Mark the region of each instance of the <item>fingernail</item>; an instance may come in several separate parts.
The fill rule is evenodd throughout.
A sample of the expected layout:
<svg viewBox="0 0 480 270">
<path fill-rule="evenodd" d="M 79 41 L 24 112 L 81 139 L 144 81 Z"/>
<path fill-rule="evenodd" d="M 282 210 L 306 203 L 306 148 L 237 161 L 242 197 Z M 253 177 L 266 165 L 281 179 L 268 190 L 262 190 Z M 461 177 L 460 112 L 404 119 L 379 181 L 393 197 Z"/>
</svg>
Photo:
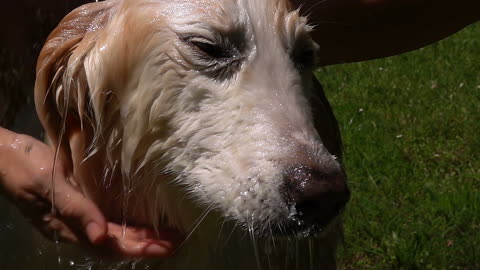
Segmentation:
<svg viewBox="0 0 480 270">
<path fill-rule="evenodd" d="M 90 242 L 95 244 L 100 240 L 102 233 L 102 231 L 100 227 L 97 223 L 93 222 L 90 222 L 86 227 L 86 232 Z"/>
<path fill-rule="evenodd" d="M 149 244 L 145 249 L 145 253 L 149 256 L 157 256 L 168 255 L 171 251 L 169 248 L 164 245 L 156 244 Z"/>
</svg>

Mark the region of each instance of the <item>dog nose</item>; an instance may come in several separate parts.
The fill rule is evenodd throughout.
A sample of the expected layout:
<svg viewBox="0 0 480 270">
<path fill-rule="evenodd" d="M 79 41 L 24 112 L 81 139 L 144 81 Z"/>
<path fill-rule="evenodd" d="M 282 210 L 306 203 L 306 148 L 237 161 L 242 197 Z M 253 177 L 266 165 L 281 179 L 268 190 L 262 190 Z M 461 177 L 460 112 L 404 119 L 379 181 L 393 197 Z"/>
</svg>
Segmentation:
<svg viewBox="0 0 480 270">
<path fill-rule="evenodd" d="M 350 192 L 347 186 L 345 177 L 343 173 L 340 169 L 329 170 L 323 170 L 302 166 L 296 166 L 287 170 L 285 177 L 285 181 L 287 200 L 289 206 L 294 206 L 296 210 L 295 218 L 307 224 L 314 224 L 322 226 L 326 225 L 335 217 L 340 214 L 350 197 Z"/>
</svg>

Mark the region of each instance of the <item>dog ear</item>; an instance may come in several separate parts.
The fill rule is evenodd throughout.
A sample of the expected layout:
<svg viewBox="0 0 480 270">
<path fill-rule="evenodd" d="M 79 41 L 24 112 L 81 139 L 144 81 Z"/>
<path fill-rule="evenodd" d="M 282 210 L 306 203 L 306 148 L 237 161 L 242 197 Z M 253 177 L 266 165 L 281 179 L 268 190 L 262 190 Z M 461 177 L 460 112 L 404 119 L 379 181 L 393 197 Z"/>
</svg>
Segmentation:
<svg viewBox="0 0 480 270">
<path fill-rule="evenodd" d="M 88 107 L 86 103 L 87 85 L 83 68 L 83 62 L 87 54 L 95 44 L 98 31 L 106 25 L 115 11 L 119 1 L 106 1 L 87 4 L 76 9 L 66 16 L 48 38 L 40 54 L 37 64 L 37 76 L 35 84 L 35 102 L 37 113 L 49 139 L 54 147 L 58 147 L 60 156 L 66 157 L 66 161 L 71 159 L 70 148 L 68 144 L 69 132 L 78 132 L 83 129 L 83 123 L 88 117 Z"/>
</svg>

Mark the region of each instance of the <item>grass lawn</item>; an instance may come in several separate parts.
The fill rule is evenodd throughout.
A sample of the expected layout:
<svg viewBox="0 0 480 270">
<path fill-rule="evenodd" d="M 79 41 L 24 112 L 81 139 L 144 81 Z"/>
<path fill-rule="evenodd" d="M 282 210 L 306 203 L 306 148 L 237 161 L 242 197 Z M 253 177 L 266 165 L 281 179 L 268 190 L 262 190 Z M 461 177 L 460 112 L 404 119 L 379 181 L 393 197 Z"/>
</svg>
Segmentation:
<svg viewBox="0 0 480 270">
<path fill-rule="evenodd" d="M 345 246 L 341 253 L 344 269 L 480 269 L 480 51 L 480 22 L 457 34 L 432 46 L 404 55 L 374 61 L 328 67 L 318 71 L 317 76 L 323 84 L 334 109 L 342 130 L 345 147 L 345 163 L 353 196 L 345 215 Z"/>
</svg>

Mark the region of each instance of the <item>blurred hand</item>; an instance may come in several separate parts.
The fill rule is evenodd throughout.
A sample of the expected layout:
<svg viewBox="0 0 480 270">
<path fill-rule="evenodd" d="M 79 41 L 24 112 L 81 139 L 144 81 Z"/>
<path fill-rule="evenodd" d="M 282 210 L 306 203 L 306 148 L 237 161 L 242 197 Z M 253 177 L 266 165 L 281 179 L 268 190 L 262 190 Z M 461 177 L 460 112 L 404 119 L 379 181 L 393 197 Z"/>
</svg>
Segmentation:
<svg viewBox="0 0 480 270">
<path fill-rule="evenodd" d="M 49 146 L 31 137 L 13 133 L 0 127 L 0 185 L 7 195 L 21 210 L 28 220 L 34 224 L 43 234 L 52 239 L 56 236 L 59 240 L 82 244 L 91 244 L 107 248 L 115 253 L 125 256 L 134 257 L 143 257 L 147 256 L 166 257 L 174 251 L 174 239 L 178 238 L 174 232 L 166 230 L 157 235 L 149 228 L 126 227 L 124 231 L 121 225 L 108 222 L 97 206 L 80 191 L 75 186 L 68 173 L 62 160 L 58 159 L 55 165 L 55 177 L 52 182 L 52 176 L 54 165 L 54 153 Z"/>
</svg>

